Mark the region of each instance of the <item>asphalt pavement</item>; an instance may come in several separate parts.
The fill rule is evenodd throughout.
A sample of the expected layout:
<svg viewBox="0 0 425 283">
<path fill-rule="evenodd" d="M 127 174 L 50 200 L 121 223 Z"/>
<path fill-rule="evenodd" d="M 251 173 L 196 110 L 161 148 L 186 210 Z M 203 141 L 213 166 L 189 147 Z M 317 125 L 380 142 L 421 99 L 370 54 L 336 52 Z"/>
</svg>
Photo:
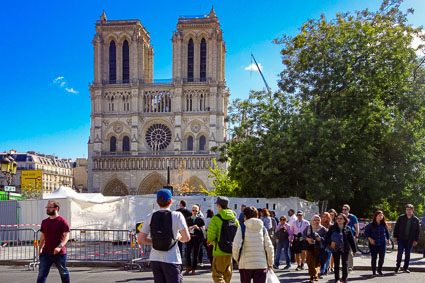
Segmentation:
<svg viewBox="0 0 425 283">
<path fill-rule="evenodd" d="M 386 253 L 386 258 L 384 266 L 384 276 L 380 277 L 372 277 L 370 269 L 370 256 L 359 255 L 355 257 L 354 262 L 355 266 L 354 271 L 349 274 L 349 281 L 397 283 L 404 282 L 425 282 L 425 259 L 422 254 L 412 253 L 410 269 L 412 273 L 401 273 L 395 274 L 393 271 L 395 266 L 396 252 Z M 114 282 L 154 282 L 151 270 L 127 270 L 117 267 L 88 267 L 87 264 L 80 264 L 70 263 L 69 271 L 70 269 L 71 282 L 99 282 L 103 283 Z M 0 283 L 18 282 L 27 283 L 36 281 L 37 271 L 29 271 L 23 264 L 14 266 L 8 265 L 0 265 Z M 280 269 L 275 271 L 281 282 L 308 282 L 309 278 L 307 268 L 302 271 L 295 271 L 295 266 L 293 265 L 290 271 Z M 199 270 L 197 275 L 185 276 L 183 282 L 213 282 L 209 268 L 209 265 L 205 265 L 202 270 Z M 60 282 L 59 274 L 55 266 L 52 266 L 47 282 L 52 283 Z M 231 282 L 240 282 L 239 272 L 235 269 Z M 331 274 L 318 282 L 333 282 L 334 276 Z"/>
</svg>

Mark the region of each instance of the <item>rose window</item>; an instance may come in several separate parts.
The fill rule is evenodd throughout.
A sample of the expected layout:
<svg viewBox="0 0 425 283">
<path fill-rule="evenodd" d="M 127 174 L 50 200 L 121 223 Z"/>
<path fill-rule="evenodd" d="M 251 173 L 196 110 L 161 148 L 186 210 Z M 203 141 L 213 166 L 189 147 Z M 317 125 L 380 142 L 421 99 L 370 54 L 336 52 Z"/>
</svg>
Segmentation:
<svg viewBox="0 0 425 283">
<path fill-rule="evenodd" d="M 152 150 L 162 150 L 168 147 L 169 143 L 170 145 L 172 135 L 170 129 L 166 126 L 162 124 L 155 124 L 151 126 L 147 129 L 146 136 L 146 141 Z"/>
</svg>

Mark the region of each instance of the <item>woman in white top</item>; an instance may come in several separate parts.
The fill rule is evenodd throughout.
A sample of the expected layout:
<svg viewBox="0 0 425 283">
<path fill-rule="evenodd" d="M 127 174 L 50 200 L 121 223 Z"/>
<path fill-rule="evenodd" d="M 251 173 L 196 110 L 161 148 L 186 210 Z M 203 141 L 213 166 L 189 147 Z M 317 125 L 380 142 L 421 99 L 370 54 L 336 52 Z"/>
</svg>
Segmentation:
<svg viewBox="0 0 425 283">
<path fill-rule="evenodd" d="M 232 246 L 232 251 L 233 257 L 239 265 L 239 268 L 241 283 L 247 283 L 254 279 L 254 282 L 264 283 L 266 280 L 267 272 L 268 268 L 272 268 L 274 256 L 273 246 L 267 231 L 264 226 L 262 221 L 258 217 L 258 212 L 256 208 L 252 206 L 244 208 L 244 224 L 238 227 Z"/>
</svg>

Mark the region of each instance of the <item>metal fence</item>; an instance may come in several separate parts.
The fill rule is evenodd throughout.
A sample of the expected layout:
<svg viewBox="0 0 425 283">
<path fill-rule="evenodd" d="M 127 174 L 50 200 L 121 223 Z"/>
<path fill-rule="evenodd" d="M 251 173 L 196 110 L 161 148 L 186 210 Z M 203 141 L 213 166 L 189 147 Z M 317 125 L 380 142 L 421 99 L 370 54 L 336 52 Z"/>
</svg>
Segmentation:
<svg viewBox="0 0 425 283">
<path fill-rule="evenodd" d="M 134 232 L 127 230 L 86 229 L 71 229 L 69 240 L 66 246 L 67 258 L 67 262 L 112 262 L 125 264 L 125 267 L 142 269 L 148 265 L 148 260 L 152 246 L 139 245 L 137 241 L 137 236 Z M 35 230 L 30 228 L 12 227 L 0 227 L 0 262 L 28 262 L 28 269 L 34 269 L 39 263 L 38 249 L 40 234 L 40 230 Z"/>
</svg>

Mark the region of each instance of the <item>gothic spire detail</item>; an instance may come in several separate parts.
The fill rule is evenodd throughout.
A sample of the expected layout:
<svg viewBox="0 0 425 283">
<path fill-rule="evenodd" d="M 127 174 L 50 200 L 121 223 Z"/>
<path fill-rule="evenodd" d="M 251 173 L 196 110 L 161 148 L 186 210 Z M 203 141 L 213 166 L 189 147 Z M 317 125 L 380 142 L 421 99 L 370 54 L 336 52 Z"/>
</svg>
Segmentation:
<svg viewBox="0 0 425 283">
<path fill-rule="evenodd" d="M 107 20 L 106 14 L 105 13 L 103 9 L 102 15 L 100 17 L 102 22 L 106 22 Z"/>
<path fill-rule="evenodd" d="M 216 13 L 215 13 L 213 5 L 212 6 L 211 10 L 208 16 L 210 18 L 216 17 Z"/>
</svg>

